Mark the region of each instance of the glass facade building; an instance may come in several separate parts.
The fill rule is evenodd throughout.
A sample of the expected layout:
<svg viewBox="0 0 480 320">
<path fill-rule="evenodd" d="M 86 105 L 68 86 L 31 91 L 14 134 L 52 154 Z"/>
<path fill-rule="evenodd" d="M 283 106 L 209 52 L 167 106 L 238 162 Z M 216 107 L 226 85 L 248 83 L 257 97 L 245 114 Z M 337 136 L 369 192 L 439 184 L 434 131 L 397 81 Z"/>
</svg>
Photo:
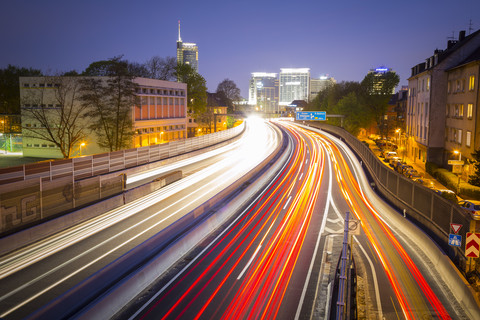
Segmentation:
<svg viewBox="0 0 480 320">
<path fill-rule="evenodd" d="M 191 66 L 194 70 L 198 72 L 198 47 L 195 43 L 191 43 L 183 42 L 180 35 L 180 23 L 179 21 L 178 29 L 177 52 L 177 63 L 187 64 Z"/>
<path fill-rule="evenodd" d="M 281 71 L 279 75 L 279 106 L 285 106 L 289 105 L 292 101 L 297 100 L 301 100 L 308 101 L 310 90 L 309 91 L 310 81 L 310 68 L 281 68 Z"/>
<path fill-rule="evenodd" d="M 255 106 L 260 111 L 267 113 L 279 113 L 278 100 L 278 84 L 277 73 L 253 72 L 250 80 L 249 87 L 249 104 Z"/>
</svg>

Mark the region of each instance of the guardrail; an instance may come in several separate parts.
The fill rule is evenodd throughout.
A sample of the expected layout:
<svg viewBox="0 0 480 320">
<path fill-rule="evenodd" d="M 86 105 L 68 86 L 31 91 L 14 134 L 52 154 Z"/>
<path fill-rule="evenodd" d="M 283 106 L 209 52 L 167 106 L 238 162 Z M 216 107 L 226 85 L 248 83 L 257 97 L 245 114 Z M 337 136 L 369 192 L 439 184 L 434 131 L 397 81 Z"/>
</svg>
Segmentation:
<svg viewBox="0 0 480 320">
<path fill-rule="evenodd" d="M 54 160 L 0 169 L 0 185 L 26 180 L 33 179 L 54 180 L 73 176 L 73 180 L 77 180 L 121 170 L 157 161 L 204 148 L 230 139 L 242 133 L 245 129 L 245 121 L 240 126 L 210 134 L 167 143 L 154 145 L 131 149 L 74 158 L 62 160 Z"/>
<path fill-rule="evenodd" d="M 10 234 L 98 201 L 121 193 L 125 188 L 125 171 L 138 171 L 140 166 L 144 167 L 161 165 L 163 161 L 189 153 L 223 143 L 240 135 L 245 129 L 245 123 L 237 127 L 212 134 L 164 144 L 64 160 L 57 160 L 8 168 L 0 169 L 0 237 Z"/>
</svg>

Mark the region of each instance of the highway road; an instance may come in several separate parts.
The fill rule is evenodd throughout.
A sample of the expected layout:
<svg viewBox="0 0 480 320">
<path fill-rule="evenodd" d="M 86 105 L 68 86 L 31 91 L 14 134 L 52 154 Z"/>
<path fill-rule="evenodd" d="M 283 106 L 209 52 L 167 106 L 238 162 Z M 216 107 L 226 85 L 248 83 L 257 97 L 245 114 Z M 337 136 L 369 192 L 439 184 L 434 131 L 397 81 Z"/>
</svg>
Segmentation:
<svg viewBox="0 0 480 320">
<path fill-rule="evenodd" d="M 279 124 L 287 131 L 294 146 L 288 162 L 266 189 L 261 193 L 233 219 L 200 245 L 117 315 L 118 319 L 234 319 L 242 318 L 295 319 L 325 318 L 333 312 L 329 295 L 343 235 L 344 213 L 348 211 L 361 221 L 361 234 L 354 237 L 354 256 L 363 279 L 360 290 L 363 297 L 362 314 L 369 319 L 470 319 L 476 310 L 466 310 L 444 282 L 445 275 L 438 273 L 424 248 L 424 238 L 416 235 L 423 233 L 387 204 L 372 191 L 359 162 L 343 143 L 332 136 L 308 130 L 284 122 Z"/>
<path fill-rule="evenodd" d="M 151 180 L 155 175 L 174 170 L 183 169 L 186 177 L 143 198 L 101 215 L 93 219 L 48 237 L 43 240 L 0 257 L 0 319 L 18 319 L 25 318 L 85 279 L 149 238 L 201 204 L 252 169 L 276 149 L 281 141 L 280 133 L 273 126 L 260 120 L 251 119 L 242 138 L 232 144 L 208 153 L 160 168 L 160 172 L 149 172 L 152 176 L 142 176 L 141 179 Z M 137 177 L 128 177 L 129 181 L 135 181 Z"/>
</svg>

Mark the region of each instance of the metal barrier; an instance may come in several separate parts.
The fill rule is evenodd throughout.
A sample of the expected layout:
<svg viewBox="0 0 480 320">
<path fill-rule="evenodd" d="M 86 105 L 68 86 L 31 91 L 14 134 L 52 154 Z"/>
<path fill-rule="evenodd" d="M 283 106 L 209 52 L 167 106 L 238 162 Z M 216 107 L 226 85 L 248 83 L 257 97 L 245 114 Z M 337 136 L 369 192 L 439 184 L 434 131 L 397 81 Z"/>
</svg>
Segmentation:
<svg viewBox="0 0 480 320">
<path fill-rule="evenodd" d="M 62 160 L 54 160 L 30 164 L 14 167 L 0 169 L 0 185 L 26 180 L 39 178 L 53 180 L 73 176 L 74 180 L 82 179 L 116 171 L 132 167 L 157 161 L 200 149 L 228 140 L 237 136 L 243 132 L 245 128 L 245 122 L 234 128 L 202 136 L 155 145 L 100 154 Z"/>
<path fill-rule="evenodd" d="M 220 143 L 233 138 L 242 133 L 245 128 L 245 123 L 233 129 L 221 131 L 216 133 L 170 143 L 89 156 L 64 160 L 57 160 L 37 163 L 10 168 L 0 169 L 0 237 L 28 227 L 45 220 L 120 193 L 125 189 L 125 174 L 111 173 L 173 157 Z"/>
</svg>

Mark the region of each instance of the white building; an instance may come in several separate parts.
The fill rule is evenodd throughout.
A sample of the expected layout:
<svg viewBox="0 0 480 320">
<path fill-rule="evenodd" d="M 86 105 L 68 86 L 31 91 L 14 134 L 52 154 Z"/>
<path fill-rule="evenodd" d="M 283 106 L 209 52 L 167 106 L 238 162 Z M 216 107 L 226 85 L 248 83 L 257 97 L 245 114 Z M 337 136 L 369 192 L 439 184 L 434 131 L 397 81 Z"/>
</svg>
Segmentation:
<svg viewBox="0 0 480 320">
<path fill-rule="evenodd" d="M 279 75 L 279 106 L 285 106 L 289 105 L 292 101 L 297 100 L 301 100 L 308 101 L 309 97 L 310 89 L 310 68 L 281 68 L 281 71 Z"/>
<path fill-rule="evenodd" d="M 277 73 L 253 72 L 250 80 L 249 87 L 249 104 L 256 107 L 259 111 L 263 111 L 267 113 L 279 113 L 278 102 L 278 82 Z"/>
</svg>

